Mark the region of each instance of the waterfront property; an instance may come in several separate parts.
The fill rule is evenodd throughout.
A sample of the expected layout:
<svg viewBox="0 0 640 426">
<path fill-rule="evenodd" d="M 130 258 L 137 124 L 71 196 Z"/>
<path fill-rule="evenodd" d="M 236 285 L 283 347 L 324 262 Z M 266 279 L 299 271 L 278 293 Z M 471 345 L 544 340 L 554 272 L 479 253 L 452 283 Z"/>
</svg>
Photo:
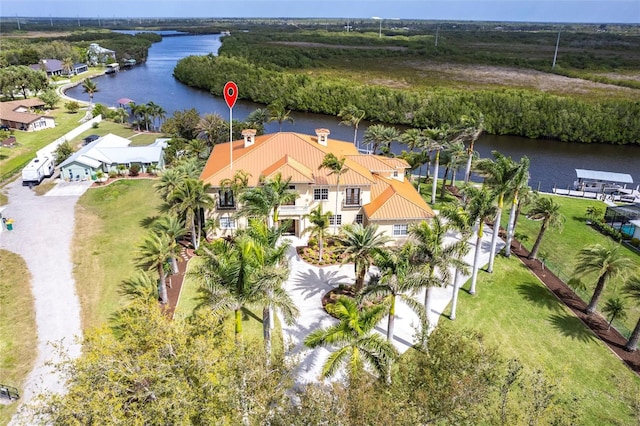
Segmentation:
<svg viewBox="0 0 640 426">
<path fill-rule="evenodd" d="M 0 121 L 2 125 L 13 129 L 25 131 L 37 131 L 55 127 L 55 122 L 54 118 L 46 115 L 37 114 L 34 110 L 44 109 L 45 103 L 37 98 L 29 98 L 25 99 L 5 102 L 0 103 Z"/>
<path fill-rule="evenodd" d="M 87 51 L 87 60 L 90 65 L 94 66 L 99 65 L 103 65 L 112 62 L 116 62 L 116 52 L 112 50 L 101 47 L 98 43 L 91 43 Z"/>
<path fill-rule="evenodd" d="M 140 168 L 140 172 L 146 172 L 150 165 L 160 169 L 164 168 L 164 159 L 163 152 L 166 145 L 166 139 L 159 139 L 149 146 L 129 146 L 131 140 L 112 134 L 108 134 L 89 143 L 60 164 L 61 177 L 67 180 L 87 180 L 95 178 L 95 174 L 99 171 L 107 173 L 111 171 L 118 171 L 120 165 L 127 169 L 136 163 Z"/>
<path fill-rule="evenodd" d="M 233 179 L 235 174 L 240 171 L 248 173 L 248 187 L 256 187 L 262 179 L 274 178 L 279 173 L 283 179 L 291 178 L 290 187 L 299 194 L 299 198 L 290 204 L 280 206 L 278 213 L 281 220 L 291 220 L 290 233 L 300 237 L 309 223 L 305 216 L 321 203 L 324 212 L 332 212 L 330 219 L 330 229 L 347 223 L 378 224 L 381 231 L 400 242 L 407 237 L 409 224 L 434 217 L 434 213 L 404 176 L 409 166 L 406 161 L 396 158 L 360 154 L 352 143 L 330 139 L 328 129 L 316 129 L 316 136 L 289 132 L 285 132 L 256 136 L 255 130 L 246 130 L 242 133 L 244 139 L 215 146 L 200 177 L 202 181 L 212 186 L 217 207 L 208 214 L 218 222 L 217 236 L 227 235 L 246 224 L 245 219 L 237 217 L 238 206 L 233 191 L 220 183 L 226 179 Z M 331 152 L 338 158 L 344 157 L 346 172 L 340 176 L 339 193 L 337 175 L 319 167 L 325 156 Z"/>
<path fill-rule="evenodd" d="M 83 63 L 76 63 L 72 65 L 71 69 L 65 69 L 63 62 L 57 59 L 42 59 L 38 64 L 30 65 L 30 69 L 31 68 L 38 71 L 41 70 L 45 71 L 48 77 L 56 76 L 69 75 L 80 74 L 88 71 L 88 66 Z"/>
<path fill-rule="evenodd" d="M 630 174 L 593 170 L 579 169 L 575 169 L 577 177 L 572 186 L 568 186 L 567 189 L 559 188 L 554 187 L 553 192 L 559 195 L 566 195 L 578 197 L 600 199 L 604 200 L 630 202 L 640 201 L 640 193 L 637 189 L 627 188 L 627 185 L 633 185 L 633 179 Z"/>
<path fill-rule="evenodd" d="M 607 207 L 604 219 L 607 224 L 615 228 L 620 230 L 625 237 L 640 239 L 640 203 L 630 204 Z"/>
</svg>

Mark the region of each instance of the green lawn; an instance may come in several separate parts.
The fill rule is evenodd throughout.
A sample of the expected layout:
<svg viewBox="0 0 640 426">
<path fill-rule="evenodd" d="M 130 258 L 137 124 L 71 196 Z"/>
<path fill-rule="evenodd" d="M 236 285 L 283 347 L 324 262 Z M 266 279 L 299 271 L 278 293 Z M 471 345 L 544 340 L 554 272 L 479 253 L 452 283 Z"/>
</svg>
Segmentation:
<svg viewBox="0 0 640 426">
<path fill-rule="evenodd" d="M 629 407 L 624 402 L 625 391 L 640 392 L 640 380 L 558 300 L 538 281 L 518 259 L 497 257 L 494 274 L 480 273 L 478 283 L 478 294 L 472 297 L 465 291 L 461 290 L 456 321 L 450 321 L 443 315 L 439 326 L 455 328 L 459 330 L 470 329 L 482 331 L 488 344 L 494 345 L 504 358 L 517 358 L 530 370 L 544 368 L 546 376 L 557 383 L 562 393 L 576 395 L 575 410 L 584 414 L 581 424 L 605 425 L 621 424 L 633 424 Z"/>
<path fill-rule="evenodd" d="M 552 196 L 557 203 L 561 205 L 561 211 L 566 219 L 562 232 L 551 229 L 546 232 L 539 251 L 545 259 L 545 263 L 561 278 L 566 282 L 572 277 L 577 253 L 586 246 L 597 243 L 606 244 L 612 240 L 592 228 L 585 223 L 587 206 L 599 206 L 604 213 L 606 206 L 602 201 L 556 196 Z M 533 245 L 540 227 L 540 222 L 534 222 L 521 215 L 518 221 L 517 232 L 528 234 L 528 239 L 523 245 L 530 249 Z M 623 334 L 631 331 L 640 316 L 640 306 L 633 305 L 632 301 L 627 301 L 628 311 L 627 318 L 619 329 Z M 622 281 L 618 279 L 609 283 L 600 301 L 600 307 L 604 306 L 607 298 L 623 296 L 621 292 Z M 587 293 L 580 294 L 582 298 L 588 302 L 595 284 L 595 278 L 582 280 L 588 287 Z M 640 255 L 623 246 L 624 255 L 634 260 L 637 266 L 640 267 Z M 502 226 L 506 228 L 509 212 L 504 209 Z"/>
<path fill-rule="evenodd" d="M 17 254 L 4 250 L 0 250 L 0 372 L 0 382 L 6 385 L 16 387 L 22 394 L 22 385 L 33 365 L 36 355 L 37 335 L 30 281 L 31 277 L 28 269 L 23 259 Z M 8 404 L 0 404 L 0 424 L 7 424 L 16 410 L 18 402 Z"/>
<path fill-rule="evenodd" d="M 132 276 L 136 270 L 135 260 L 138 243 L 142 241 L 146 231 L 140 222 L 145 218 L 158 215 L 159 198 L 153 188 L 154 180 L 121 180 L 101 188 L 89 189 L 80 199 L 76 207 L 76 225 L 73 247 L 74 274 L 82 308 L 82 322 L 84 328 L 101 325 L 120 307 L 122 301 L 118 291 L 119 283 Z"/>
</svg>

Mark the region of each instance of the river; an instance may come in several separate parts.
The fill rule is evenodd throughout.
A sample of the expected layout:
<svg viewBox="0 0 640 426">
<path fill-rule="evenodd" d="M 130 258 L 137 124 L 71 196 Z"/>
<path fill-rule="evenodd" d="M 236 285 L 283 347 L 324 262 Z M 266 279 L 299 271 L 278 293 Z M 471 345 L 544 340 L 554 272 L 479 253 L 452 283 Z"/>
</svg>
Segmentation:
<svg viewBox="0 0 640 426">
<path fill-rule="evenodd" d="M 166 37 L 150 48 L 147 62 L 111 75 L 99 77 L 95 80 L 99 91 L 94 96 L 94 102 L 116 107 L 119 98 L 129 98 L 138 103 L 154 102 L 164 108 L 169 116 L 175 111 L 195 108 L 200 114 L 217 113 L 226 118 L 230 113 L 222 97 L 214 96 L 205 91 L 191 88 L 176 81 L 172 74 L 177 61 L 186 56 L 216 54 L 221 44 L 219 35 Z M 539 140 L 510 136 L 482 135 L 474 147 L 482 157 L 490 157 L 493 149 L 517 160 L 526 155 L 531 159 L 530 184 L 534 189 L 539 188 L 544 191 L 550 191 L 554 185 L 565 187 L 575 180 L 575 169 L 580 168 L 632 174 L 634 185 L 640 184 L 640 147 L 569 143 L 550 140 Z M 340 125 L 337 117 L 308 113 L 291 113 L 295 123 L 283 123 L 283 130 L 312 134 L 316 128 L 328 128 L 331 132 L 331 137 L 347 141 L 353 141 L 353 127 Z M 233 110 L 233 118 L 241 120 L 254 110 L 265 106 L 245 101 L 238 101 Z M 67 91 L 67 95 L 82 100 L 88 100 L 88 96 L 78 86 Z M 267 132 L 276 132 L 279 128 L 277 122 L 266 125 Z M 364 122 L 359 125 L 359 141 L 369 123 Z M 401 144 L 393 144 L 392 151 L 397 154 L 404 148 Z"/>
</svg>

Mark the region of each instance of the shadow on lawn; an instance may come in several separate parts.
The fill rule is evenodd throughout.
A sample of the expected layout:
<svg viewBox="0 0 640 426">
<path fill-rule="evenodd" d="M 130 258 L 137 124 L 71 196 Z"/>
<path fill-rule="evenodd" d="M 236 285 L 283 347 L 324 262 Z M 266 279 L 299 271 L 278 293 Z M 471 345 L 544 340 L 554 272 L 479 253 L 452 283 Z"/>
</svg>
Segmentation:
<svg viewBox="0 0 640 426">
<path fill-rule="evenodd" d="M 590 329 L 588 329 L 576 316 L 566 315 L 552 315 L 549 319 L 552 326 L 562 334 L 567 337 L 584 342 L 589 342 L 595 340 L 595 337 Z"/>
<path fill-rule="evenodd" d="M 540 307 L 548 309 L 552 311 L 560 311 L 562 308 L 560 302 L 550 294 L 547 288 L 532 282 L 526 282 L 518 285 L 517 287 L 518 293 L 524 297 L 528 301 L 532 302 Z"/>
</svg>

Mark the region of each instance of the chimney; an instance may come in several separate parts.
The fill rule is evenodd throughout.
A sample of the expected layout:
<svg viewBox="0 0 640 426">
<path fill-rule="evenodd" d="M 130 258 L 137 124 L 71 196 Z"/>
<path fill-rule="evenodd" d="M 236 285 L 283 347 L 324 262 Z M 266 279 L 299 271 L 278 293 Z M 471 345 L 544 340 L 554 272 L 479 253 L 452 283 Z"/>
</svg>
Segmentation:
<svg viewBox="0 0 640 426">
<path fill-rule="evenodd" d="M 315 130 L 317 136 L 317 140 L 320 145 L 327 146 L 328 144 L 328 137 L 330 133 L 329 129 L 320 128 Z"/>
<path fill-rule="evenodd" d="M 255 140 L 256 130 L 254 129 L 246 129 L 242 131 L 242 135 L 244 139 L 244 146 L 245 148 L 250 146 L 254 144 Z"/>
</svg>

